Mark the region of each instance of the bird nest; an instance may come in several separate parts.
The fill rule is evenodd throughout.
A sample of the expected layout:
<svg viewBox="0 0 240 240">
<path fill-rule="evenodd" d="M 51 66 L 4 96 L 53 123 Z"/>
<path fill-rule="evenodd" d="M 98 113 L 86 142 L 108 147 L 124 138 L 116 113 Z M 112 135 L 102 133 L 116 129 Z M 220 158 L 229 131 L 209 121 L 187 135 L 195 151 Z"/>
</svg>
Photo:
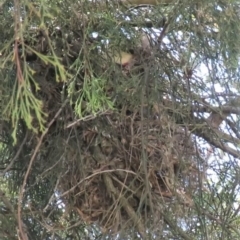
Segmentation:
<svg viewBox="0 0 240 240">
<path fill-rule="evenodd" d="M 116 114 L 102 116 L 90 121 L 81 123 L 79 143 L 69 144 L 69 148 L 65 157 L 65 168 L 68 170 L 62 179 L 61 186 L 61 190 L 65 199 L 65 203 L 72 206 L 75 211 L 80 215 L 81 219 L 89 223 L 97 223 L 101 226 L 102 230 L 111 230 L 113 232 L 134 226 L 138 229 L 139 233 L 144 235 L 146 223 L 152 216 L 153 210 L 155 213 L 161 211 L 161 203 L 177 197 L 184 204 L 190 206 L 192 203 L 190 196 L 197 188 L 199 181 L 195 159 L 196 151 L 190 134 L 187 130 L 175 125 L 163 110 L 161 116 L 151 120 L 145 119 L 140 122 L 139 112 L 133 113 L 128 116 L 123 117 Z"/>
<path fill-rule="evenodd" d="M 34 59 L 30 66 L 36 71 L 35 77 L 40 90 L 32 90 L 43 102 L 44 109 L 48 114 L 48 118 L 55 120 L 55 125 L 48 129 L 49 142 L 53 142 L 54 134 L 58 135 L 57 139 L 53 146 L 58 146 L 64 163 L 62 168 L 67 170 L 58 178 L 59 182 L 58 189 L 67 209 L 72 209 L 87 223 L 98 223 L 101 229 L 115 233 L 120 229 L 136 227 L 139 233 L 143 236 L 149 220 L 154 216 L 161 215 L 156 213 L 161 211 L 161 207 L 167 200 L 177 198 L 185 205 L 191 205 L 192 201 L 190 196 L 197 190 L 199 182 L 199 174 L 197 169 L 196 150 L 191 135 L 187 128 L 176 124 L 169 114 L 168 109 L 158 99 L 156 107 L 152 101 L 150 118 L 145 115 L 143 107 L 131 102 L 135 96 L 135 102 L 141 102 L 136 87 L 136 81 L 130 81 L 131 77 L 129 69 L 120 76 L 118 85 L 123 89 L 117 93 L 121 97 L 116 104 L 114 112 L 110 112 L 86 121 L 80 121 L 80 125 L 63 129 L 62 126 L 69 121 L 69 113 L 73 115 L 73 107 L 69 103 L 64 109 L 64 116 L 55 119 L 55 115 L 61 105 L 61 94 L 64 84 L 54 80 L 57 70 L 51 66 L 46 67 L 41 59 Z M 115 85 L 109 81 L 110 86 L 107 90 L 111 100 L 115 98 Z M 114 68 L 107 79 L 116 79 L 118 68 Z M 81 75 L 75 88 L 81 88 L 86 77 Z M 49 151 L 52 151 L 52 157 L 48 157 L 47 162 L 57 158 L 53 149 L 49 147 Z M 132 103 L 134 110 L 124 111 L 129 108 L 126 99 Z M 99 71 L 103 72 L 112 69 L 103 65 Z M 41 156 L 44 162 L 44 151 Z M 92 66 L 99 66 L 93 63 Z M 77 137 L 73 137 L 73 132 Z"/>
</svg>

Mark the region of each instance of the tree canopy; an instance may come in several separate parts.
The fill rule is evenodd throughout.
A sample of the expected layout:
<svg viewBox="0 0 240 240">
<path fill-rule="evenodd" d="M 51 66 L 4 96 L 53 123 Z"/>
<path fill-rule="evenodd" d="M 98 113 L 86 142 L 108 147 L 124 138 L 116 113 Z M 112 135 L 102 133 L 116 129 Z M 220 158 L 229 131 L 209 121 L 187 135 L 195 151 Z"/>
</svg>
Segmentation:
<svg viewBox="0 0 240 240">
<path fill-rule="evenodd" d="M 240 5 L 238 0 L 199 1 L 195 0 L 121 0 L 117 1 L 97 0 L 62 0 L 11 1 L 5 0 L 0 5 L 0 74 L 1 78 L 0 85 L 0 169 L 0 239 L 35 239 L 187 239 L 239 239 L 239 182 L 240 138 L 239 131 L 240 97 L 239 93 L 240 15 Z"/>
</svg>

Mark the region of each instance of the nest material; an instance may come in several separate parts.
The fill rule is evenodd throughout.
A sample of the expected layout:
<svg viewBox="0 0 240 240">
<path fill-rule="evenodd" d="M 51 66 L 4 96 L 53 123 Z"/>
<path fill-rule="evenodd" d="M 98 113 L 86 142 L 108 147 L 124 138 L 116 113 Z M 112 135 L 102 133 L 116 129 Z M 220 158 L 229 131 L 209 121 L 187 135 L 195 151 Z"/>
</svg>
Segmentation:
<svg viewBox="0 0 240 240">
<path fill-rule="evenodd" d="M 111 115 L 105 115 L 81 124 L 77 127 L 78 141 L 74 142 L 64 140 L 61 144 L 64 156 L 64 169 L 69 169 L 60 179 L 59 191 L 64 193 L 64 201 L 67 209 L 71 209 L 78 213 L 81 219 L 87 223 L 98 223 L 102 230 L 114 233 L 127 228 L 136 227 L 139 233 L 144 236 L 148 221 L 154 216 L 161 216 L 161 204 L 167 199 L 179 198 L 184 205 L 191 205 L 192 201 L 185 192 L 195 192 L 199 181 L 194 159 L 195 151 L 189 131 L 176 125 L 162 107 L 162 112 L 157 111 L 150 113 L 156 119 L 141 119 L 140 110 L 125 116 L 115 113 Z M 44 106 L 49 114 L 49 118 L 53 117 L 61 98 L 55 94 L 58 90 L 58 85 L 53 92 L 46 92 L 43 84 L 40 93 L 43 97 Z M 72 112 L 72 108 L 68 106 L 65 110 Z M 67 112 L 64 118 L 69 117 Z M 53 132 L 59 132 L 56 128 Z"/>
<path fill-rule="evenodd" d="M 95 126 L 96 120 L 82 126 L 81 138 L 82 142 L 81 146 L 76 146 L 76 154 L 80 147 L 81 151 L 81 159 L 72 157 L 74 153 L 66 157 L 66 168 L 71 169 L 64 178 L 61 184 L 62 192 L 68 192 L 65 202 L 71 203 L 82 219 L 88 223 L 98 222 L 102 229 L 109 230 L 116 232 L 127 227 L 136 226 L 141 235 L 145 232 L 144 227 L 152 214 L 152 210 L 161 212 L 151 201 L 152 196 L 160 201 L 164 198 L 172 198 L 177 196 L 181 196 L 183 204 L 191 204 L 191 200 L 183 193 L 182 189 L 188 189 L 191 181 L 192 192 L 196 190 L 197 179 L 196 170 L 193 156 L 195 152 L 191 138 L 188 132 L 170 123 L 167 117 L 150 121 L 143 123 L 134 118 L 128 117 L 121 121 L 112 121 L 117 118 L 115 115 L 111 120 L 109 116 L 98 119 L 101 125 Z M 192 187 L 195 181 L 195 189 Z"/>
<path fill-rule="evenodd" d="M 60 179 L 59 191 L 64 193 L 64 200 L 66 207 L 74 209 L 85 222 L 89 223 L 97 222 L 103 230 L 110 230 L 114 233 L 125 228 L 137 227 L 138 231 L 144 236 L 146 226 L 153 215 L 160 215 L 161 209 L 159 204 L 163 199 L 180 198 L 183 204 L 191 204 L 191 200 L 184 192 L 195 192 L 199 181 L 194 161 L 195 150 L 190 134 L 187 129 L 177 126 L 162 106 L 157 108 L 153 106 L 152 119 L 141 119 L 140 108 L 126 116 L 114 113 L 81 123 L 76 129 L 79 138 L 74 140 L 65 131 L 57 127 L 62 125 L 62 119 L 56 119 L 55 129 L 51 128 L 54 133 L 63 134 L 58 138 L 59 148 L 63 153 L 66 172 Z M 37 73 L 35 79 L 41 89 L 36 93 L 42 100 L 49 119 L 53 118 L 61 103 L 61 91 L 63 83 L 56 83 L 51 75 L 51 71 L 55 77 L 55 68 L 45 68 L 40 59 L 32 62 L 32 67 Z M 73 106 L 67 106 L 65 116 L 60 117 L 66 121 L 73 112 Z M 128 99 L 133 93 L 128 89 L 123 98 Z M 79 81 L 80 87 L 85 78 L 80 76 Z M 126 106 L 121 106 L 119 110 L 122 111 Z M 126 76 L 131 77 L 129 72 Z M 124 104 L 121 100 L 119 104 Z M 60 142 L 62 136 L 64 140 Z M 49 132 L 49 136 L 53 133 Z"/>
</svg>

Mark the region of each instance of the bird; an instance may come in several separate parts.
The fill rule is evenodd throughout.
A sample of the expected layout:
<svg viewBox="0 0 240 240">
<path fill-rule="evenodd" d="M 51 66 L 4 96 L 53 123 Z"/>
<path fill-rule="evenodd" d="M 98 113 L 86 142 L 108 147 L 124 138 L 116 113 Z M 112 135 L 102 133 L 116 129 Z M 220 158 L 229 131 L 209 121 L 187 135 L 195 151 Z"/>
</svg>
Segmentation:
<svg viewBox="0 0 240 240">
<path fill-rule="evenodd" d="M 138 61 L 141 54 L 141 52 L 147 53 L 150 53 L 151 51 L 151 47 L 148 35 L 146 33 L 142 33 L 139 37 L 139 41 L 136 44 L 136 48 L 134 49 L 129 50 L 128 52 L 124 51 L 121 51 L 109 52 L 109 55 L 115 63 L 122 66 L 122 67 L 135 65 L 133 64 Z"/>
<path fill-rule="evenodd" d="M 134 57 L 134 55 L 130 53 L 122 51 L 118 52 L 117 52 L 113 54 L 112 53 L 112 58 L 114 62 L 122 66 L 124 66 L 128 64 L 133 61 Z"/>
</svg>

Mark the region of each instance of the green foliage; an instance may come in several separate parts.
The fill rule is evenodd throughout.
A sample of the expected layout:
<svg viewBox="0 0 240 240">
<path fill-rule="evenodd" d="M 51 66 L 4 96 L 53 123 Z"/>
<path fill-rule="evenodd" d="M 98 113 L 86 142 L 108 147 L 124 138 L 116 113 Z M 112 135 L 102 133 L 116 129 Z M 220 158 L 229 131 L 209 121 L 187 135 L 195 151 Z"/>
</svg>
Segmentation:
<svg viewBox="0 0 240 240">
<path fill-rule="evenodd" d="M 112 110 L 113 108 L 113 102 L 106 95 L 104 89 L 106 82 L 106 80 L 97 78 L 89 78 L 88 80 L 84 78 L 84 82 L 82 90 L 79 93 L 79 97 L 76 102 L 75 109 L 76 114 L 80 117 L 84 117 L 87 113 L 95 115 L 96 113 L 100 111 L 101 112 L 108 109 Z M 85 105 L 84 107 L 82 106 Z"/>
<path fill-rule="evenodd" d="M 239 111 L 239 101 L 239 76 L 240 10 L 238 1 L 180 1 L 166 5 L 148 6 L 139 6 L 127 9 L 120 1 L 75 1 L 26 0 L 22 1 L 6 1 L 0 4 L 0 96 L 0 168 L 2 172 L 0 184 L 0 239 L 23 238 L 18 222 L 23 221 L 30 239 L 114 239 L 116 231 L 125 239 L 137 239 L 140 233 L 144 239 L 239 239 L 239 167 L 236 160 L 240 158 L 239 149 L 240 140 L 238 115 Z M 123 67 L 115 58 L 123 52 L 133 58 Z M 150 43 L 144 47 L 142 38 L 145 34 Z M 211 180 L 209 169 L 216 179 Z M 19 229 L 15 233 L 10 229 Z"/>
</svg>

